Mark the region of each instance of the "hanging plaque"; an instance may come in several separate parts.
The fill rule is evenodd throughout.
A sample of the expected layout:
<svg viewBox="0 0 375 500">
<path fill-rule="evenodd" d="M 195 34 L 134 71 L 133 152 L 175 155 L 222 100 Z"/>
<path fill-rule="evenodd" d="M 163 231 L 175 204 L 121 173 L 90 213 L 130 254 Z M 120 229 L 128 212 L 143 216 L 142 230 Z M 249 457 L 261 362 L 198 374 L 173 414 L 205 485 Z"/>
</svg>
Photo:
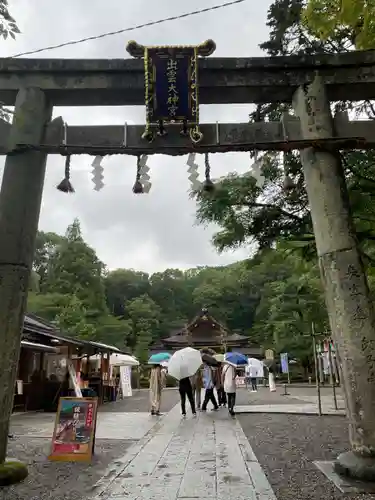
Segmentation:
<svg viewBox="0 0 375 500">
<path fill-rule="evenodd" d="M 134 57 L 144 58 L 145 78 L 145 89 L 146 123 L 145 131 L 142 137 L 150 141 L 154 139 L 154 130 L 160 136 L 167 135 L 166 124 L 181 124 L 181 133 L 189 136 L 194 143 L 199 143 L 203 136 L 199 127 L 199 96 L 198 73 L 198 60 L 199 56 L 205 57 L 211 55 L 217 46 L 211 39 L 198 46 L 169 46 L 147 47 L 132 41 L 127 44 L 127 52 Z"/>
</svg>

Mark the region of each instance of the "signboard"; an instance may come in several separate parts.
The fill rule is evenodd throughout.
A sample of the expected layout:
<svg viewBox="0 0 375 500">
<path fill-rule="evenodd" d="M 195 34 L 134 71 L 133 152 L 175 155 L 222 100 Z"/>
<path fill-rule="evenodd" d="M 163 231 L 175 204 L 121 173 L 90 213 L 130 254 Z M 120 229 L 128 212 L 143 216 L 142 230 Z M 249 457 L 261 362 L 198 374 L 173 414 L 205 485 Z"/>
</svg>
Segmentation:
<svg viewBox="0 0 375 500">
<path fill-rule="evenodd" d="M 94 448 L 97 414 L 97 398 L 60 398 L 53 435 L 51 453 L 48 458 L 53 461 L 90 462 L 94 452 Z"/>
<path fill-rule="evenodd" d="M 289 373 L 288 355 L 287 353 L 280 353 L 281 369 L 282 373 L 286 373 L 285 374 Z"/>
<path fill-rule="evenodd" d="M 73 387 L 76 397 L 82 397 L 82 392 L 81 390 L 79 381 L 77 380 L 77 376 L 74 368 L 72 363 L 70 362 L 69 361 L 68 368 L 68 369 L 70 377 Z"/>
<path fill-rule="evenodd" d="M 215 51 L 216 45 L 212 40 L 208 40 L 201 44 L 194 46 L 144 46 L 132 41 L 127 44 L 127 51 L 134 57 L 144 59 L 146 122 L 146 128 L 142 138 L 152 141 L 154 134 L 153 128 L 157 130 L 157 135 L 164 136 L 168 133 L 163 125 L 180 123 L 181 127 L 181 133 L 189 137 L 193 143 L 199 143 L 203 136 L 199 126 L 199 109 L 198 56 L 207 57 Z"/>
<path fill-rule="evenodd" d="M 122 397 L 128 397 L 132 396 L 131 377 L 131 368 L 128 366 L 120 366 L 120 380 L 122 395 Z"/>
<path fill-rule="evenodd" d="M 269 360 L 273 360 L 274 358 L 274 351 L 271 349 L 267 349 L 265 352 L 265 359 Z"/>
</svg>

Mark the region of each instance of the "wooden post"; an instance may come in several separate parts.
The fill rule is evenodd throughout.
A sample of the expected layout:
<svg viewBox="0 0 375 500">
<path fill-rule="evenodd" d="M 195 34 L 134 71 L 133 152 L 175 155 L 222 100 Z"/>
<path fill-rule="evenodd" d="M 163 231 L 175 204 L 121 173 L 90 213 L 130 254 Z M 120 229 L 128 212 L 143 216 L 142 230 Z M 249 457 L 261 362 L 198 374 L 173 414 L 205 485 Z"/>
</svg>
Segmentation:
<svg viewBox="0 0 375 500">
<path fill-rule="evenodd" d="M 315 372 L 316 384 L 317 394 L 318 408 L 318 412 L 319 416 L 322 416 L 321 392 L 320 381 L 320 375 L 318 365 L 318 361 L 319 361 L 317 353 L 316 340 L 316 335 L 315 330 L 314 323 L 312 323 L 311 328 L 311 333 L 313 350 L 314 362 Z"/>
<path fill-rule="evenodd" d="M 33 258 L 40 211 L 46 164 L 46 154 L 31 150 L 7 155 L 0 196 L 0 366 L 0 464 L 6 459 L 7 441 L 20 349 L 20 344 L 27 298 L 28 286 Z M 11 131 L 10 143 L 12 147 L 19 143 L 25 143 L 37 147 L 42 141 L 46 124 L 50 119 L 52 110 L 41 90 L 33 88 L 20 89 L 16 100 L 14 120 Z"/>
<path fill-rule="evenodd" d="M 319 262 L 333 338 L 343 363 L 343 382 L 345 390 L 351 450 L 340 455 L 335 464 L 336 471 L 360 479 L 375 480 L 375 322 L 374 311 L 363 266 L 358 248 L 349 206 L 348 194 L 341 160 L 338 151 L 325 151 L 308 148 L 301 151 L 301 156 L 315 237 Z M 317 139 L 334 135 L 330 106 L 321 78 L 316 76 L 312 83 L 298 89 L 293 97 L 293 104 L 296 114 L 300 118 L 302 136 L 307 139 Z"/>
</svg>

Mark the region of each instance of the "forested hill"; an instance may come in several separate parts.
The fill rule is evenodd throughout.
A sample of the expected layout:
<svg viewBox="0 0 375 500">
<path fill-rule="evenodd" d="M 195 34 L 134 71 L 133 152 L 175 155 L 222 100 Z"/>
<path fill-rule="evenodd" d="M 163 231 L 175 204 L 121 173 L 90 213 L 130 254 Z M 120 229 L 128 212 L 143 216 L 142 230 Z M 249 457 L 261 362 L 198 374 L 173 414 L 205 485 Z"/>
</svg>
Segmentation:
<svg viewBox="0 0 375 500">
<path fill-rule="evenodd" d="M 151 343 L 177 329 L 193 318 L 203 306 L 208 307 L 211 313 L 231 330 L 249 336 L 253 344 L 268 347 L 272 346 L 278 349 L 302 354 L 309 346 L 304 336 L 313 318 L 319 328 L 324 328 L 326 319 L 317 266 L 305 262 L 295 255 L 289 255 L 280 249 L 263 251 L 251 260 L 239 262 L 225 267 L 203 267 L 186 270 L 170 269 L 150 275 L 141 271 L 129 269 L 119 269 L 108 272 L 104 263 L 100 262 L 94 250 L 87 245 L 81 233 L 79 221 L 75 220 L 63 236 L 52 233 L 38 233 L 33 275 L 28 303 L 28 310 L 50 321 L 54 321 L 65 333 L 83 338 L 94 339 L 122 347 L 128 346 L 143 359 Z"/>
</svg>

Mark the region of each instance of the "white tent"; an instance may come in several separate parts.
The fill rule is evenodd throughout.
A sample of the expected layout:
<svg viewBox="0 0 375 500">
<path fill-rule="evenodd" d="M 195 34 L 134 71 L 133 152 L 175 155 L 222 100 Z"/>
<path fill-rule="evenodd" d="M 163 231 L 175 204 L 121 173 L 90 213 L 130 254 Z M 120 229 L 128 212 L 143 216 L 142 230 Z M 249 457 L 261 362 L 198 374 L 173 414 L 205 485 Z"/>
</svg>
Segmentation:
<svg viewBox="0 0 375 500">
<path fill-rule="evenodd" d="M 134 357 L 129 355 L 118 353 L 112 353 L 110 356 L 110 365 L 115 366 L 139 366 L 139 361 Z M 92 355 L 94 356 L 90 356 L 90 361 L 100 361 L 101 357 L 100 355 Z"/>
</svg>

